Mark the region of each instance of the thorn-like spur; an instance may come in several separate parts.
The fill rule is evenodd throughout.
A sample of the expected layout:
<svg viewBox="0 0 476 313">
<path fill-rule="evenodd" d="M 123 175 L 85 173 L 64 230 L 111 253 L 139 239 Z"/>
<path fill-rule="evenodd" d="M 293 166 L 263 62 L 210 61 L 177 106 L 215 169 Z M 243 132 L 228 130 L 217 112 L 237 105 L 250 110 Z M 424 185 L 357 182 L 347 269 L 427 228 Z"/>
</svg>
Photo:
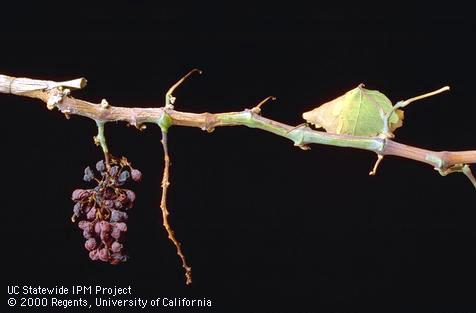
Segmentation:
<svg viewBox="0 0 476 313">
<path fill-rule="evenodd" d="M 377 154 L 377 159 L 373 167 L 372 171 L 369 172 L 369 175 L 372 176 L 376 175 L 378 167 L 381 162 L 383 158 L 383 155 L 379 154 Z"/>
<path fill-rule="evenodd" d="M 176 99 L 173 95 L 173 93 L 177 87 L 183 83 L 190 75 L 196 72 L 199 74 L 202 74 L 202 71 L 198 69 L 194 69 L 190 71 L 179 80 L 171 87 L 169 89 L 166 94 L 165 99 L 165 108 L 170 109 L 174 109 L 173 105 Z"/>
<path fill-rule="evenodd" d="M 272 96 L 268 96 L 268 97 L 264 99 L 251 109 L 251 112 L 258 114 L 262 113 L 261 112 L 261 106 L 267 102 L 271 100 L 273 101 L 276 100 L 276 97 Z"/>
</svg>

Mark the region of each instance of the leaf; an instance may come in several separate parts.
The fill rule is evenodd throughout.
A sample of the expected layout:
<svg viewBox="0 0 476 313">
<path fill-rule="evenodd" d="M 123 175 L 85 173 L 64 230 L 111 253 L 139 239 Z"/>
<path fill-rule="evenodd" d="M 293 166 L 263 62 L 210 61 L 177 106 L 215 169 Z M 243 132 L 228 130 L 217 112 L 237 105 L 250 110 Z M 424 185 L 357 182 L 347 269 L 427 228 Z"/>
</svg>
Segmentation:
<svg viewBox="0 0 476 313">
<path fill-rule="evenodd" d="M 303 118 L 309 123 L 313 124 L 318 128 L 323 128 L 330 133 L 360 136 L 376 136 L 383 133 L 384 123 L 380 113 L 380 107 L 385 114 L 392 110 L 392 103 L 385 95 L 376 90 L 364 89 L 362 84 L 330 102 L 325 103 L 311 111 L 303 113 Z M 403 114 L 402 110 L 397 110 L 391 114 L 389 121 L 389 131 L 392 132 L 397 128 L 402 126 Z"/>
</svg>

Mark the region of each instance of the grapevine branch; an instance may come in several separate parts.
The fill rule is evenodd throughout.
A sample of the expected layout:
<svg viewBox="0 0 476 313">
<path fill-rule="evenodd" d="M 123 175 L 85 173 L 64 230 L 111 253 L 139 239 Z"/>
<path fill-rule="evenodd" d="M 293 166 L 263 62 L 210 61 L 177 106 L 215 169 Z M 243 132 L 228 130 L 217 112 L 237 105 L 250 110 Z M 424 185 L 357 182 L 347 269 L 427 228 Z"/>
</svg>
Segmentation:
<svg viewBox="0 0 476 313">
<path fill-rule="evenodd" d="M 169 214 L 166 203 L 167 189 L 169 185 L 169 174 L 170 160 L 167 147 L 167 129 L 174 125 L 179 126 L 198 127 L 209 132 L 220 126 L 243 126 L 265 130 L 293 141 L 294 145 L 303 149 L 308 149 L 308 144 L 320 144 L 368 150 L 377 154 L 380 161 L 383 156 L 390 155 L 397 156 L 429 164 L 443 176 L 456 172 L 460 172 L 467 176 L 476 188 L 476 180 L 472 174 L 468 164 L 476 163 L 476 150 L 462 151 L 433 151 L 399 143 L 386 136 L 366 137 L 334 134 L 311 129 L 307 124 L 292 126 L 261 116 L 261 104 L 274 97 L 268 97 L 253 108 L 237 112 L 213 113 L 189 113 L 175 110 L 173 106 L 175 99 L 172 93 L 187 77 L 198 70 L 192 70 L 167 91 L 164 107 L 155 108 L 119 107 L 109 105 L 107 101 L 103 99 L 101 103 L 97 104 L 74 98 L 70 95 L 71 89 L 83 88 L 86 84 L 86 79 L 82 78 L 61 82 L 12 77 L 0 74 L 0 93 L 12 94 L 40 99 L 47 104 L 47 108 L 51 110 L 56 108 L 68 118 L 72 115 L 80 115 L 94 120 L 98 128 L 98 134 L 95 138 L 95 142 L 102 147 L 106 161 L 110 158 L 104 134 L 104 125 L 109 122 L 125 122 L 141 130 L 145 129 L 145 124 L 150 123 L 159 125 L 162 131 L 162 143 L 164 151 L 164 170 L 162 184 L 161 206 L 164 226 L 170 239 L 175 245 L 185 271 L 187 283 L 191 283 L 191 269 L 187 264 L 179 242 L 175 238 L 168 221 Z M 400 103 L 406 105 L 423 97 L 419 96 Z M 371 173 L 375 175 L 376 165 Z"/>
</svg>

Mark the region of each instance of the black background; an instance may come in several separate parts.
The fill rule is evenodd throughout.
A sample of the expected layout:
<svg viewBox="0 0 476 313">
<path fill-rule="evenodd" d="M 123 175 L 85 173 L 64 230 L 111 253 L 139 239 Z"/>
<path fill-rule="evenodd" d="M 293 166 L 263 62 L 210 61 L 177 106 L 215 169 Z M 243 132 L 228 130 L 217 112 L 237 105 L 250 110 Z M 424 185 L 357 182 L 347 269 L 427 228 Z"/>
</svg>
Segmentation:
<svg viewBox="0 0 476 313">
<path fill-rule="evenodd" d="M 163 163 L 159 129 L 151 125 L 144 133 L 122 124 L 107 124 L 108 143 L 113 154 L 127 156 L 145 175 L 142 183 L 134 187 L 139 198 L 130 216 L 127 246 L 131 260 L 116 267 L 89 260 L 79 230 L 70 222 L 72 189 L 89 186 L 81 180 L 84 167 L 95 164 L 102 154 L 91 140 L 97 129 L 91 120 L 74 116 L 68 121 L 56 111 L 48 112 L 40 101 L 11 95 L 0 95 L 2 146 L 2 275 L 5 285 L 75 285 L 132 286 L 135 298 L 180 297 L 213 299 L 213 308 L 192 309 L 198 312 L 476 312 L 476 230 L 475 190 L 463 175 L 454 174 L 442 179 L 431 167 L 410 160 L 386 157 L 376 177 L 366 176 L 376 157 L 370 152 L 315 145 L 310 152 L 301 151 L 283 138 L 258 130 L 241 127 L 218 128 L 212 135 L 197 129 L 173 127 L 169 135 L 172 163 L 170 200 L 171 222 L 193 269 L 194 283 L 186 287 L 178 258 L 161 225 L 159 202 Z M 412 105 L 406 109 L 405 127 L 396 131 L 397 141 L 434 150 L 466 150 L 474 148 L 475 23 L 468 8 L 449 4 L 445 6 L 356 5 L 245 4 L 175 3 L 158 6 L 142 1 L 118 1 L 109 4 L 59 3 L 55 6 L 29 2 L 2 7 L 0 73 L 13 76 L 57 80 L 87 77 L 88 86 L 72 95 L 96 103 L 105 97 L 113 106 L 162 107 L 165 91 L 182 75 L 195 66 L 205 71 L 202 76 L 193 77 L 177 90 L 176 110 L 195 112 L 237 111 L 250 107 L 270 94 L 279 98 L 264 107 L 263 116 L 294 125 L 301 123 L 301 113 L 346 92 L 362 82 L 396 102 L 449 84 L 453 91 Z M 182 312 L 182 307 L 161 311 Z M 16 311 L 3 304 L 3 310 Z"/>
</svg>

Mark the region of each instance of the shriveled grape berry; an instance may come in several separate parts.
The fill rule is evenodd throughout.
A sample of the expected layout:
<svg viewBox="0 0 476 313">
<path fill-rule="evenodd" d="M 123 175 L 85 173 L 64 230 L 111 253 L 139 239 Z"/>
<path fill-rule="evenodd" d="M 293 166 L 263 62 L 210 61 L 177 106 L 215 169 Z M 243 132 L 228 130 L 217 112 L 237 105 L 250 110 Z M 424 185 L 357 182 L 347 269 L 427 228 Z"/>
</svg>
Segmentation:
<svg viewBox="0 0 476 313">
<path fill-rule="evenodd" d="M 109 175 L 113 177 L 116 176 L 119 171 L 119 167 L 117 166 L 112 166 L 109 170 Z"/>
<path fill-rule="evenodd" d="M 100 175 L 96 175 L 89 165 L 84 171 L 83 179 L 88 182 L 94 182 L 98 184 L 90 189 L 76 189 L 72 194 L 72 199 L 75 203 L 73 211 L 73 222 L 76 218 L 81 219 L 78 223 L 78 227 L 82 230 L 83 236 L 86 240 L 84 246 L 89 252 L 89 257 L 93 260 L 99 260 L 113 264 L 124 262 L 129 258 L 124 253 L 123 239 L 128 227 L 125 222 L 128 218 L 128 214 L 124 211 L 132 207 L 136 197 L 134 192 L 129 189 L 124 189 L 121 187 L 131 181 L 140 181 L 142 174 L 139 170 L 133 168 L 125 158 L 119 159 L 111 158 L 109 168 L 103 160 L 96 163 L 95 168 Z"/>
<path fill-rule="evenodd" d="M 105 163 L 104 160 L 101 160 L 96 163 L 96 167 L 97 171 L 101 173 L 105 171 L 106 169 Z"/>
<path fill-rule="evenodd" d="M 94 226 L 94 230 L 96 234 L 96 235 L 100 235 L 101 231 L 101 228 L 100 223 L 95 223 Z"/>
<path fill-rule="evenodd" d="M 101 250 L 100 248 L 98 255 L 100 260 L 106 262 L 109 260 L 109 253 L 107 248 L 102 248 Z"/>
<path fill-rule="evenodd" d="M 94 174 L 89 166 L 85 168 L 84 173 L 83 180 L 87 182 L 89 182 L 93 180 L 94 178 Z"/>
<path fill-rule="evenodd" d="M 133 179 L 136 183 L 137 182 L 141 181 L 142 177 L 142 175 L 141 171 L 140 171 L 136 169 L 132 169 L 131 171 L 131 175 L 132 181 Z"/>
<path fill-rule="evenodd" d="M 116 241 L 114 241 L 111 246 L 111 251 L 114 253 L 120 252 L 122 250 L 123 246 L 123 245 Z"/>
<path fill-rule="evenodd" d="M 101 231 L 100 236 L 100 238 L 103 243 L 107 243 L 110 239 L 111 238 L 111 234 L 108 232 Z"/>
<path fill-rule="evenodd" d="M 93 208 L 87 213 L 87 216 L 86 214 L 87 219 L 91 221 L 95 219 L 96 215 L 96 210 L 97 209 Z"/>
<path fill-rule="evenodd" d="M 127 182 L 130 178 L 130 174 L 128 170 L 124 171 L 119 175 L 118 182 L 121 186 L 122 185 Z"/>
<path fill-rule="evenodd" d="M 120 210 L 112 210 L 111 213 L 110 221 L 113 222 L 120 222 L 125 221 L 129 218 L 128 217 L 127 213 L 119 211 Z"/>
<path fill-rule="evenodd" d="M 81 215 L 82 211 L 82 206 L 80 202 L 79 202 L 74 205 L 73 210 L 74 216 L 79 217 Z"/>
<path fill-rule="evenodd" d="M 85 243 L 85 248 L 89 251 L 91 251 L 95 249 L 97 245 L 96 239 L 93 238 L 89 238 Z"/>
<path fill-rule="evenodd" d="M 90 195 L 90 194 L 89 190 L 79 189 L 77 189 L 73 191 L 72 196 L 72 200 L 74 201 L 78 201 L 87 199 Z"/>
<path fill-rule="evenodd" d="M 89 229 L 91 227 L 91 223 L 88 221 L 83 220 L 78 222 L 78 227 L 83 230 L 85 229 Z"/>
<path fill-rule="evenodd" d="M 94 250 L 93 250 L 89 252 L 89 256 L 93 261 L 98 260 L 99 256 L 98 254 L 98 250 L 96 249 Z"/>
<path fill-rule="evenodd" d="M 127 190 L 129 189 L 125 190 L 127 198 L 129 204 L 129 208 L 131 208 L 132 207 L 134 202 L 136 198 L 136 197 L 135 193 L 131 190 Z"/>
<path fill-rule="evenodd" d="M 83 237 L 87 239 L 92 238 L 93 236 L 92 232 L 88 229 L 84 229 L 83 232 Z"/>
<path fill-rule="evenodd" d="M 114 226 L 122 232 L 126 232 L 127 230 L 127 224 L 122 222 L 118 223 L 115 223 Z"/>
<path fill-rule="evenodd" d="M 110 223 L 104 220 L 102 221 L 99 222 L 99 223 L 101 231 L 102 232 L 110 232 L 112 227 L 111 227 Z"/>
<path fill-rule="evenodd" d="M 92 209 L 92 206 L 88 203 L 84 204 L 82 204 L 82 209 L 83 213 L 87 213 L 86 214 Z"/>
</svg>

